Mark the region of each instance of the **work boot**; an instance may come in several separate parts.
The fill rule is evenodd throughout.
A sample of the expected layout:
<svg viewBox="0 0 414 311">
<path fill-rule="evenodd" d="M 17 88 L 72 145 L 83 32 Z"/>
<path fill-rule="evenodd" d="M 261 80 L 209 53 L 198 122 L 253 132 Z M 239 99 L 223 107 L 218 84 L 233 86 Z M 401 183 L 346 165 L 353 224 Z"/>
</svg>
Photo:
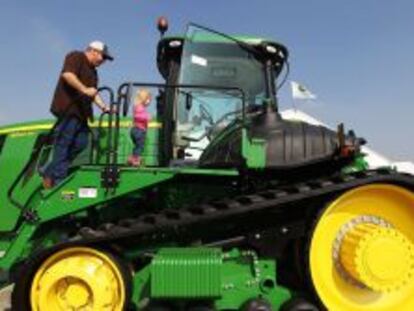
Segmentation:
<svg viewBox="0 0 414 311">
<path fill-rule="evenodd" d="M 136 167 L 140 166 L 141 162 L 141 160 L 139 156 L 132 155 L 128 157 L 128 162 L 127 160 L 128 165 Z"/>
<path fill-rule="evenodd" d="M 43 185 L 44 189 L 48 190 L 49 189 L 53 188 L 54 184 L 54 182 L 52 178 L 45 176 L 44 176 L 42 180 Z"/>
</svg>

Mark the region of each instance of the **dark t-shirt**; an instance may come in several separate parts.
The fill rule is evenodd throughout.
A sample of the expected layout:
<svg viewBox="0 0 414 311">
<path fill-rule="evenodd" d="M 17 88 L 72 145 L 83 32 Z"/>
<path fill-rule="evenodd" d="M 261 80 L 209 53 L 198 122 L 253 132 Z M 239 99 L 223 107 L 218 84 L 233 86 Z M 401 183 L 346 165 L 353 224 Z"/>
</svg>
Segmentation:
<svg viewBox="0 0 414 311">
<path fill-rule="evenodd" d="M 88 119 L 92 119 L 92 98 L 82 94 L 67 83 L 60 75 L 55 91 L 51 107 L 51 111 L 56 117 L 60 118 L 64 116 L 76 116 L 82 121 L 87 121 Z M 84 52 L 75 51 L 66 55 L 63 67 L 61 73 L 68 72 L 73 72 L 86 87 L 97 87 L 98 83 L 98 79 L 97 72 L 94 66 L 90 64 Z"/>
</svg>

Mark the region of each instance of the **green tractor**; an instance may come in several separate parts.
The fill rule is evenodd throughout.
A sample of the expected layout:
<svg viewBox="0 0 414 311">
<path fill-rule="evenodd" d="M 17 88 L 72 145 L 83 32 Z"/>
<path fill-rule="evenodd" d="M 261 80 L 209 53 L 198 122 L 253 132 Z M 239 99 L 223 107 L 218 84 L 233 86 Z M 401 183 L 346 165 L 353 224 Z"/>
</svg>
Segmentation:
<svg viewBox="0 0 414 311">
<path fill-rule="evenodd" d="M 53 120 L 0 127 L 0 277 L 3 285 L 14 283 L 11 309 L 40 311 L 202 310 L 282 310 L 286 311 L 313 310 L 355 311 L 414 310 L 414 177 L 390 169 L 368 170 L 360 149 L 363 140 L 339 126 L 337 131 L 299 121 L 283 120 L 278 110 L 277 93 L 283 73 L 288 73 L 288 49 L 277 42 L 252 37 L 233 37 L 192 24 L 184 36 L 161 37 L 157 50 L 157 65 L 165 84 L 126 82 L 115 92 L 108 88 L 101 89 L 118 113 L 102 116 L 91 126 L 90 145 L 73 163 L 68 177 L 52 189 L 44 190 L 38 171 L 50 158 L 53 143 L 50 138 Z M 130 106 L 137 89 L 149 88 L 154 96 L 152 121 L 146 137 L 143 165 L 137 168 L 126 165 L 133 146 L 129 134 L 131 126 Z"/>
</svg>

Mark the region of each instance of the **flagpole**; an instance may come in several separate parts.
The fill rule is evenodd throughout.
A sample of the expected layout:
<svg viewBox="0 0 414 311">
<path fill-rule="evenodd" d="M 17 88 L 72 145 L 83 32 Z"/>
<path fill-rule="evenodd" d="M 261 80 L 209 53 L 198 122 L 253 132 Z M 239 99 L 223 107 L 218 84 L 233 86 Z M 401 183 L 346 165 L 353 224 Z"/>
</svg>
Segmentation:
<svg viewBox="0 0 414 311">
<path fill-rule="evenodd" d="M 294 116 L 295 121 L 296 120 L 297 112 L 296 98 L 295 100 L 293 97 L 293 102 Z"/>
</svg>

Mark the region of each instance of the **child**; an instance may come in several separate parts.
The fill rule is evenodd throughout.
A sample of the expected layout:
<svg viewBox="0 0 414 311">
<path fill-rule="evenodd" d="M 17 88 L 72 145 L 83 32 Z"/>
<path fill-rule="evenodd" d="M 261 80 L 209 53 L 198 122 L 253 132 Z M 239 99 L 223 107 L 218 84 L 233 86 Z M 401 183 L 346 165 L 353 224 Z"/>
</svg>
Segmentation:
<svg viewBox="0 0 414 311">
<path fill-rule="evenodd" d="M 141 156 L 144 146 L 146 133 L 150 116 L 146 108 L 150 104 L 151 100 L 151 96 L 150 92 L 146 89 L 142 89 L 137 91 L 133 110 L 133 127 L 130 132 L 132 140 L 134 144 L 133 154 L 128 158 L 128 164 L 132 166 L 141 166 Z"/>
</svg>

